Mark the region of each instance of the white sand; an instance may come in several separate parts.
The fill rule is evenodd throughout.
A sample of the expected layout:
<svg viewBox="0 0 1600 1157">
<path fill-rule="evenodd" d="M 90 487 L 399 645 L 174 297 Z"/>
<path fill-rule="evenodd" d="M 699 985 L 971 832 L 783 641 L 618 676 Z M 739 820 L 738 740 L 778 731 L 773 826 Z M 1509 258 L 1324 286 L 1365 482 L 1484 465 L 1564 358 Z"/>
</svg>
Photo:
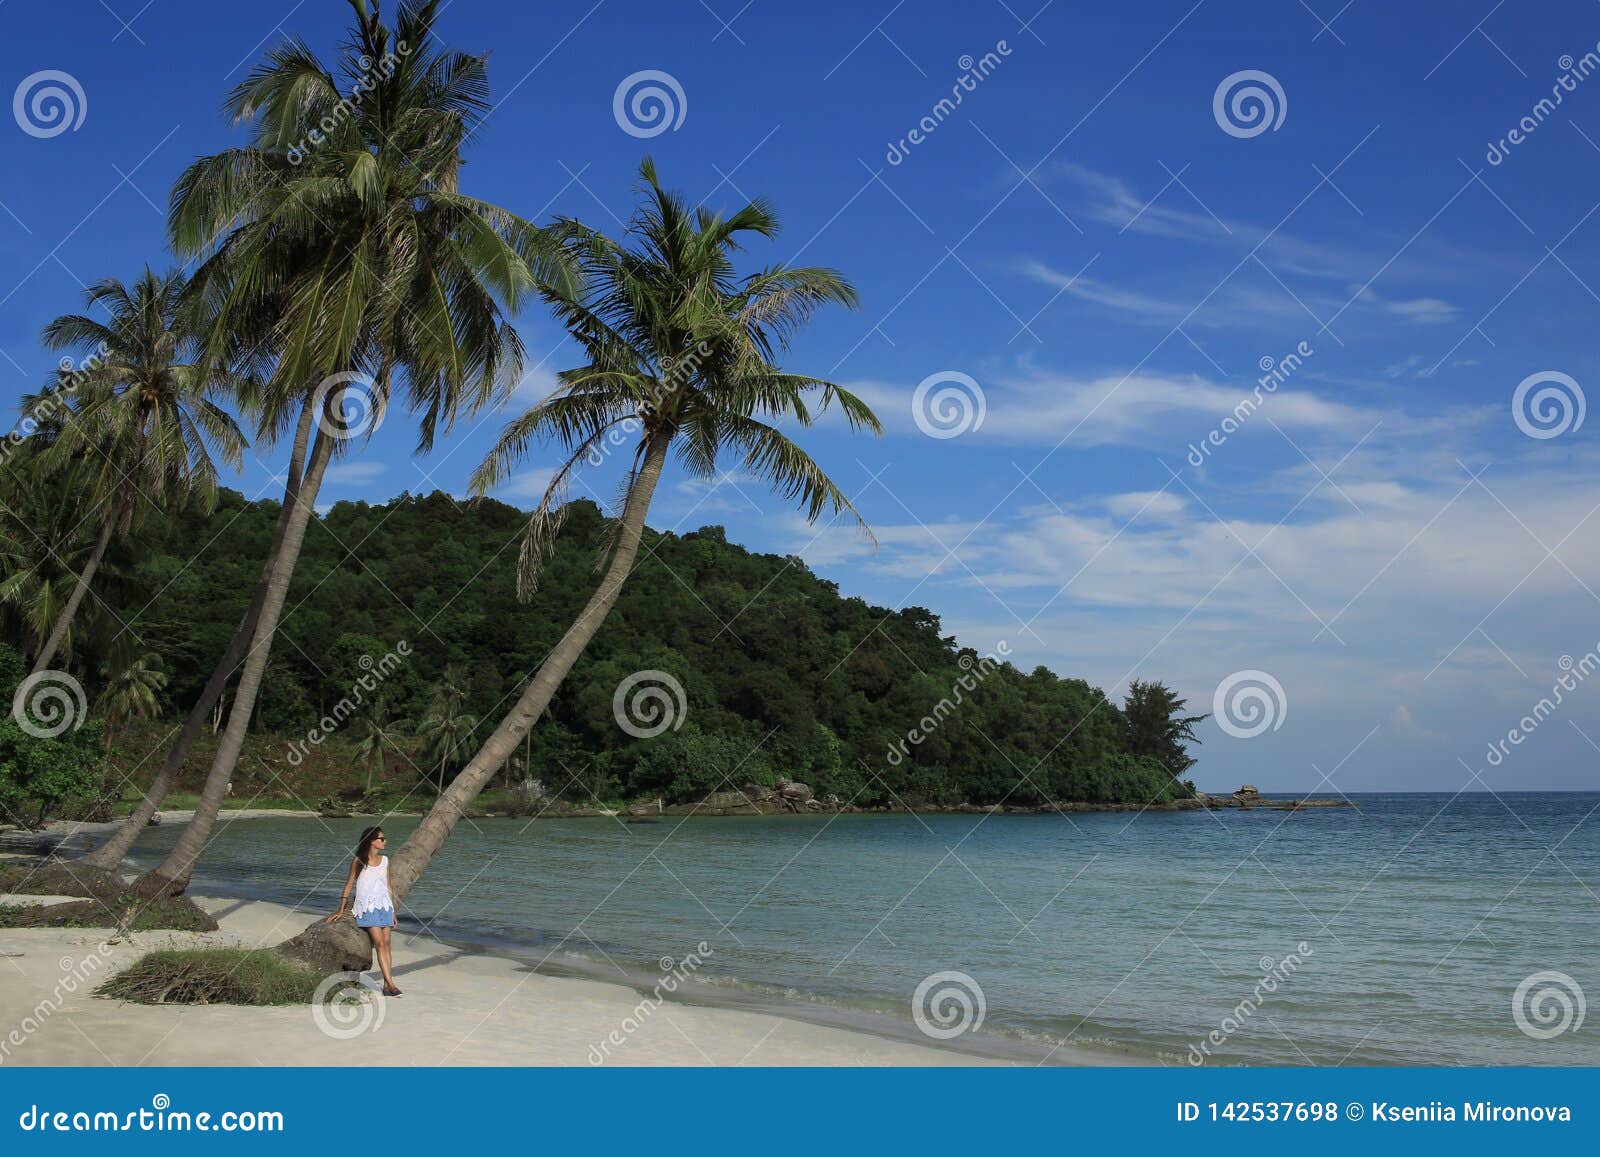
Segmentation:
<svg viewBox="0 0 1600 1157">
<path fill-rule="evenodd" d="M 276 904 L 195 897 L 222 925 L 218 933 L 148 932 L 112 943 L 102 958 L 98 949 L 109 929 L 0 929 L 0 1065 L 344 1065 L 356 1060 L 399 1065 L 591 1065 L 599 1054 L 607 1065 L 961 1065 L 993 1063 L 952 1052 L 754 1012 L 663 1003 L 638 1015 L 642 995 L 627 986 L 540 975 L 510 958 L 470 954 L 402 930 L 394 938 L 395 979 L 406 995 L 361 1006 L 372 1027 L 347 1040 L 322 1031 L 308 1007 L 143 1006 L 94 997 L 91 988 L 150 949 L 205 944 L 271 946 L 298 932 L 317 914 Z M 624 1043 L 606 1043 L 614 1031 Z"/>
</svg>

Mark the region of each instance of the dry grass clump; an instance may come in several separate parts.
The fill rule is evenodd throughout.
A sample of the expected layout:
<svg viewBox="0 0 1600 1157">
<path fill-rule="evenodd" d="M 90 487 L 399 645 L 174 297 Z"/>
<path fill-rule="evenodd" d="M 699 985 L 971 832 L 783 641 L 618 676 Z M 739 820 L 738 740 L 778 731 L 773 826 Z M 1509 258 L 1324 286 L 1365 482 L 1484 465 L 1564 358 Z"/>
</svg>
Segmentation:
<svg viewBox="0 0 1600 1157">
<path fill-rule="evenodd" d="M 276 1005 L 307 1004 L 313 1001 L 321 975 L 291 962 L 271 950 L 235 948 L 200 948 L 151 952 L 100 986 L 96 994 L 143 1004 L 199 1004 Z"/>
</svg>

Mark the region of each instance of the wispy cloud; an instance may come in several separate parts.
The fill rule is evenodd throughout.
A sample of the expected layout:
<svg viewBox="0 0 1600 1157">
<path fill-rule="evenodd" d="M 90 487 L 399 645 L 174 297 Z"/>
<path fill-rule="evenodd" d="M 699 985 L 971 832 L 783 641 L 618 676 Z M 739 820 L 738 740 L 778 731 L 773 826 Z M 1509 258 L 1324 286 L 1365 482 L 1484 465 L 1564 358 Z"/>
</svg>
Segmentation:
<svg viewBox="0 0 1600 1157">
<path fill-rule="evenodd" d="M 1069 295 L 1140 322 L 1171 327 L 1191 324 L 1204 327 L 1258 328 L 1264 320 L 1306 323 L 1313 327 L 1318 324 L 1309 309 L 1327 315 L 1343 303 L 1325 295 L 1292 295 L 1275 286 L 1257 287 L 1235 278 L 1209 292 L 1199 291 L 1186 300 L 1116 286 L 1100 279 L 1066 273 L 1036 259 L 1028 258 L 1018 263 L 1018 272 Z"/>
<path fill-rule="evenodd" d="M 1382 261 L 1352 250 L 1349 246 L 1312 241 L 1281 228 L 1272 229 L 1222 217 L 1194 196 L 1191 176 L 1179 180 L 1167 179 L 1165 187 L 1143 196 L 1120 178 L 1068 162 L 1059 162 L 1052 168 L 1055 175 L 1076 186 L 1085 196 L 1080 207 L 1089 218 L 1125 231 L 1215 245 L 1226 244 L 1243 254 L 1258 246 L 1264 258 L 1277 269 L 1311 276 L 1344 280 L 1367 279 Z"/>
<path fill-rule="evenodd" d="M 1214 382 L 1198 375 L 1178 376 L 1142 373 L 1123 375 L 1107 374 L 1091 378 L 1046 374 L 980 380 L 987 406 L 982 426 L 962 437 L 1050 444 L 1069 436 L 1076 445 L 1119 445 L 1171 450 L 1181 455 L 1185 445 L 1234 412 L 1249 387 Z M 1281 386 L 1260 410 L 1283 430 L 1321 432 L 1354 438 L 1382 419 L 1404 429 L 1442 418 L 1416 419 L 1337 401 L 1313 391 L 1309 384 Z M 888 433 L 921 436 L 911 411 L 914 386 L 869 381 L 852 383 L 849 387 L 869 402 L 883 420 Z M 1239 436 L 1275 435 L 1265 420 L 1246 424 Z"/>
<path fill-rule="evenodd" d="M 325 482 L 332 484 L 357 485 L 373 481 L 385 474 L 389 468 L 383 461 L 366 460 L 340 463 L 329 467 L 325 475 Z"/>
</svg>

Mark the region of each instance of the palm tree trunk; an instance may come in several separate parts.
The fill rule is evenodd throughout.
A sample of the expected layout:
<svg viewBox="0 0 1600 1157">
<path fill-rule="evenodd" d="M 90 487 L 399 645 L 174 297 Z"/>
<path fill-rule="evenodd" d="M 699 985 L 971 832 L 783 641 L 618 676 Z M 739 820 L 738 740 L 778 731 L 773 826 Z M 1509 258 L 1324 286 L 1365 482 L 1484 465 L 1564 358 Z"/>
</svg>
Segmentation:
<svg viewBox="0 0 1600 1157">
<path fill-rule="evenodd" d="M 97 542 L 48 638 L 38 654 L 31 673 L 37 673 L 48 668 L 66 636 L 73 619 L 89 588 L 90 583 L 100 564 L 108 546 L 117 521 L 117 511 L 111 510 L 102 526 Z"/>
<path fill-rule="evenodd" d="M 661 473 L 671 440 L 669 430 L 654 433 L 634 484 L 630 488 L 620 524 L 617 547 L 606 572 L 587 605 L 533 676 L 522 696 L 469 763 L 457 775 L 394 858 L 390 873 L 390 888 L 397 903 L 407 895 L 471 803 L 492 779 L 500 763 L 511 753 L 547 707 L 554 694 L 603 623 L 616 602 L 637 554 L 651 498 Z"/>
<path fill-rule="evenodd" d="M 298 495 L 314 408 L 308 401 L 300 417 L 290 458 L 283 502 L 262 574 L 245 614 L 198 699 L 187 716 L 180 734 L 143 799 L 106 843 L 82 859 L 86 864 L 115 872 L 162 803 L 211 712 L 219 702 L 253 635 L 266 597 L 268 582 L 282 547 L 290 515 Z"/>
<path fill-rule="evenodd" d="M 135 882 L 135 889 L 143 895 L 178 895 L 184 891 L 215 823 L 245 739 L 270 654 L 271 646 L 319 488 L 332 454 L 334 439 L 327 432 L 331 424 L 320 424 L 304 477 L 286 526 L 279 556 L 275 561 L 268 580 L 266 594 L 223 734 L 195 812 L 173 849 L 159 866 Z"/>
</svg>

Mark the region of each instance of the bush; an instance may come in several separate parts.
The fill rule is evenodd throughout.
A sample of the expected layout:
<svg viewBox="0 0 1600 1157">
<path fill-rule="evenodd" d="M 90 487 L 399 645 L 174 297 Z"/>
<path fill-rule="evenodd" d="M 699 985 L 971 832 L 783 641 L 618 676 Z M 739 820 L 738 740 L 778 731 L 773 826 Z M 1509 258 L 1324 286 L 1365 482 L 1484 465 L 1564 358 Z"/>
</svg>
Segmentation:
<svg viewBox="0 0 1600 1157">
<path fill-rule="evenodd" d="M 96 722 L 55 738 L 41 739 L 26 734 L 9 714 L 0 720 L 0 816 L 20 826 L 39 827 L 53 814 L 59 814 L 70 802 L 80 806 L 98 797 L 100 767 L 99 726 Z"/>
<path fill-rule="evenodd" d="M 668 803 L 697 800 L 714 791 L 734 789 L 746 782 L 769 784 L 773 782 L 771 766 L 762 754 L 731 736 L 687 731 L 666 734 L 647 742 L 633 770 L 630 785 L 642 794 L 661 795 Z"/>
<path fill-rule="evenodd" d="M 9 704 L 25 668 L 15 648 L 0 643 L 0 700 L 8 711 L 0 720 L 0 818 L 22 826 L 40 827 L 49 815 L 59 812 L 69 800 L 81 803 L 98 798 L 101 760 L 99 723 L 83 723 L 55 738 L 37 738 L 24 731 L 9 711 Z"/>
</svg>

